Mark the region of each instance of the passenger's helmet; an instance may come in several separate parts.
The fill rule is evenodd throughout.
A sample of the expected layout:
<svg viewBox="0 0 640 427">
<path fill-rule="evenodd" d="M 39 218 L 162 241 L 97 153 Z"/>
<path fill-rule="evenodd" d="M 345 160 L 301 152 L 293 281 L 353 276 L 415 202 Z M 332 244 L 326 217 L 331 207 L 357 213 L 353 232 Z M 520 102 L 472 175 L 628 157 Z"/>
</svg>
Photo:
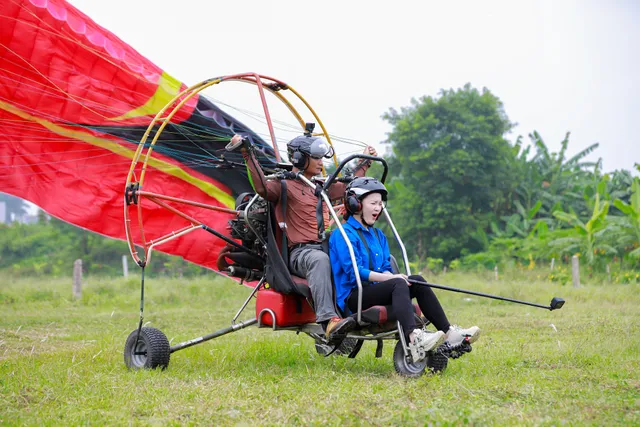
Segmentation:
<svg viewBox="0 0 640 427">
<path fill-rule="evenodd" d="M 386 202 L 388 193 L 386 187 L 380 181 L 375 178 L 369 177 L 358 177 L 349 183 L 346 189 L 344 199 L 344 206 L 349 215 L 357 214 L 362 208 L 362 199 L 370 193 L 380 193 L 384 202 L 385 200 Z"/>
</svg>

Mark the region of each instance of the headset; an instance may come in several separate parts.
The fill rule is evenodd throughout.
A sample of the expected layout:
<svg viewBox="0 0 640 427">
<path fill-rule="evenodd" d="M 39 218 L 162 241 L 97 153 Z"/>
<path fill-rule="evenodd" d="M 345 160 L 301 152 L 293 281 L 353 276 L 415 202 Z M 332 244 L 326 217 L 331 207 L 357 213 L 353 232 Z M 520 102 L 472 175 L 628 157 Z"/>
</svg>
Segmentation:
<svg viewBox="0 0 640 427">
<path fill-rule="evenodd" d="M 353 215 L 358 213 L 362 210 L 362 205 L 361 201 L 355 193 L 355 192 L 351 190 L 347 190 L 345 197 L 344 204 L 345 208 L 349 214 Z"/>
<path fill-rule="evenodd" d="M 293 166 L 300 170 L 304 170 L 308 166 L 308 162 L 309 160 L 308 155 L 307 155 L 299 150 L 300 149 L 295 149 L 290 155 L 290 160 Z"/>
<path fill-rule="evenodd" d="M 387 200 L 387 191 L 384 185 L 375 178 L 367 177 L 358 177 L 349 184 L 345 193 L 344 202 L 345 208 L 350 215 L 358 214 L 362 209 L 362 198 L 370 193 L 377 192 L 381 193 L 383 200 Z M 360 195 L 356 192 L 356 188 L 360 190 Z"/>
</svg>

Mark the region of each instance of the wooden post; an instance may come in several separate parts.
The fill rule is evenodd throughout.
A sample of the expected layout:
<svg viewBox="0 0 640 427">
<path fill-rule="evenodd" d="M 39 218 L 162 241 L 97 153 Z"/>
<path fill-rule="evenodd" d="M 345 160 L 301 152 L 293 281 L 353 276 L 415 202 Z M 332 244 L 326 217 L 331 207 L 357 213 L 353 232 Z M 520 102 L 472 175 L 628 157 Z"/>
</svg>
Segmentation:
<svg viewBox="0 0 640 427">
<path fill-rule="evenodd" d="M 499 279 L 499 275 L 498 268 L 497 264 L 494 269 L 495 276 L 495 280 L 498 281 Z"/>
<path fill-rule="evenodd" d="M 122 258 L 123 274 L 124 278 L 127 278 L 128 276 L 128 257 L 127 255 L 123 255 Z"/>
<path fill-rule="evenodd" d="M 579 263 L 579 257 L 575 255 L 572 258 L 572 272 L 573 286 L 577 288 L 578 287 L 580 286 L 580 282 Z"/>
<path fill-rule="evenodd" d="M 82 261 L 83 260 L 79 259 L 74 262 L 73 279 L 73 284 L 72 291 L 74 299 L 80 299 L 82 291 Z"/>
<path fill-rule="evenodd" d="M 447 266 L 444 266 L 443 269 L 443 275 L 446 275 L 447 271 Z"/>
<path fill-rule="evenodd" d="M 611 275 L 610 266 L 608 263 L 606 266 L 606 270 L 608 277 L 608 281 L 611 282 Z"/>
<path fill-rule="evenodd" d="M 555 258 L 552 258 L 550 267 L 550 271 L 553 272 L 554 268 L 555 260 Z"/>
</svg>

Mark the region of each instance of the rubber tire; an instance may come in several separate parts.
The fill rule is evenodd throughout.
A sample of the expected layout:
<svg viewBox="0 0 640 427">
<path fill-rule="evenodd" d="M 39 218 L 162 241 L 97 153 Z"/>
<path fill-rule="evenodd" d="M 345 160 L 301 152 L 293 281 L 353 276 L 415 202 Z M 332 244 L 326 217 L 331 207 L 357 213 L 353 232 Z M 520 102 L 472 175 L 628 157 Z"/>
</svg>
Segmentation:
<svg viewBox="0 0 640 427">
<path fill-rule="evenodd" d="M 126 366 L 130 369 L 155 369 L 159 368 L 163 370 L 167 368 L 170 360 L 170 345 L 166 335 L 156 328 L 145 327 L 140 330 L 139 338 L 136 344 L 136 338 L 138 334 L 138 329 L 134 330 L 128 337 L 125 344 L 124 353 L 124 361 Z M 137 352 L 146 352 L 146 355 L 138 354 L 134 354 Z"/>
<path fill-rule="evenodd" d="M 398 341 L 394 349 L 393 357 L 394 367 L 397 373 L 402 376 L 410 378 L 417 378 L 423 375 L 427 367 L 429 356 L 417 363 L 409 362 L 405 356 L 403 346 L 401 341 Z"/>
<path fill-rule="evenodd" d="M 347 336 L 342 342 L 340 346 L 336 349 L 335 353 L 336 355 L 345 356 L 351 358 L 355 358 L 359 351 L 362 346 L 363 341 L 352 338 Z"/>
<path fill-rule="evenodd" d="M 331 355 L 337 350 L 336 346 L 327 344 L 319 340 L 316 340 L 315 345 L 316 352 L 320 355 L 324 357 L 327 357 Z"/>
<path fill-rule="evenodd" d="M 448 362 L 448 357 L 445 351 L 444 352 L 441 345 L 436 351 L 429 352 L 426 359 L 428 369 L 433 373 L 438 373 L 443 372 L 447 368 Z"/>
</svg>

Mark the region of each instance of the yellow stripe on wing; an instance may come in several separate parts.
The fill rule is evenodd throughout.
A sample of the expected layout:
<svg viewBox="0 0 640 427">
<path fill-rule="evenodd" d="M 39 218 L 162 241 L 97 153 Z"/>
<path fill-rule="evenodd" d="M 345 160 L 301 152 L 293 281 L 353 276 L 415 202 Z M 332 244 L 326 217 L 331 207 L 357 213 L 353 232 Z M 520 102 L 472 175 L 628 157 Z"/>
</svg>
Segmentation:
<svg viewBox="0 0 640 427">
<path fill-rule="evenodd" d="M 135 117 L 148 116 L 146 115 L 154 116 L 169 102 L 179 93 L 182 83 L 163 71 L 158 82 L 158 86 L 154 94 L 149 98 L 145 104 L 120 116 L 108 119 L 115 121 L 123 120 Z"/>
<path fill-rule="evenodd" d="M 127 148 L 119 144 L 104 138 L 100 138 L 79 130 L 69 129 L 25 112 L 18 108 L 6 102 L 0 101 L 0 108 L 26 120 L 34 122 L 59 135 L 72 138 L 81 141 L 100 147 L 127 158 L 134 159 L 135 151 Z M 206 194 L 215 199 L 228 208 L 234 208 L 235 202 L 232 196 L 213 184 L 197 178 L 175 165 L 165 161 L 154 158 L 150 158 L 148 162 L 149 166 L 182 180 L 198 188 Z"/>
</svg>

